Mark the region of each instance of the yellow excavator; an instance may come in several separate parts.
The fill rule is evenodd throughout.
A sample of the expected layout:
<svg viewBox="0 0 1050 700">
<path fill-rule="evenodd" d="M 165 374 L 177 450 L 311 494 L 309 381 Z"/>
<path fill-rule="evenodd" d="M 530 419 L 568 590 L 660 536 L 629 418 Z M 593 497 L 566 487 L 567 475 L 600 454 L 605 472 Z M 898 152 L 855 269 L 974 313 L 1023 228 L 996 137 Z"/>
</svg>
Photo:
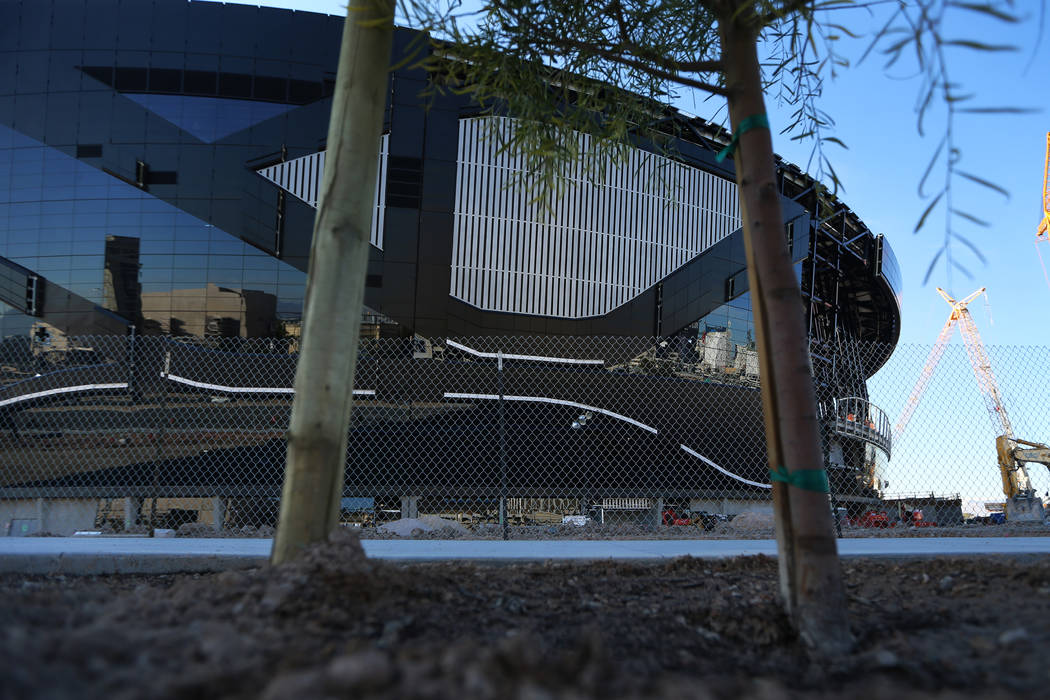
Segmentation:
<svg viewBox="0 0 1050 700">
<path fill-rule="evenodd" d="M 999 465 L 1002 477 L 1004 494 L 1007 496 L 1006 513 L 1007 520 L 1038 521 L 1044 517 L 1042 505 L 1032 486 L 1025 463 L 1037 463 L 1045 465 L 1050 469 L 1050 446 L 1010 437 L 1009 435 L 1000 435 L 996 440 Z"/>
</svg>

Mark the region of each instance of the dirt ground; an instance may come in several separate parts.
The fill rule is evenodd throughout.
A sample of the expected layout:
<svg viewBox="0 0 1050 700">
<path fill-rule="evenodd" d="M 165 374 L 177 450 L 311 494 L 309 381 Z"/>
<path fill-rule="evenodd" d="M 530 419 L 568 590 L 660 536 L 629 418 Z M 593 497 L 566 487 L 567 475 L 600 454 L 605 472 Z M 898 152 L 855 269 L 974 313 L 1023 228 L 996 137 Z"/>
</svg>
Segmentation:
<svg viewBox="0 0 1050 700">
<path fill-rule="evenodd" d="M 337 541 L 314 549 L 294 565 L 220 574 L 137 577 L 0 576 L 0 698 L 266 698 L 445 698 L 542 700 L 548 698 L 856 698 L 861 699 L 1045 697 L 1050 684 L 1050 558 L 948 558 L 932 560 L 846 560 L 843 564 L 856 649 L 850 656 L 822 662 L 810 660 L 793 635 L 777 601 L 776 561 L 765 557 L 714 561 L 685 558 L 657 564 L 624 563 L 479 565 L 441 563 L 402 565 L 367 561 L 355 536 L 346 533 Z"/>
</svg>

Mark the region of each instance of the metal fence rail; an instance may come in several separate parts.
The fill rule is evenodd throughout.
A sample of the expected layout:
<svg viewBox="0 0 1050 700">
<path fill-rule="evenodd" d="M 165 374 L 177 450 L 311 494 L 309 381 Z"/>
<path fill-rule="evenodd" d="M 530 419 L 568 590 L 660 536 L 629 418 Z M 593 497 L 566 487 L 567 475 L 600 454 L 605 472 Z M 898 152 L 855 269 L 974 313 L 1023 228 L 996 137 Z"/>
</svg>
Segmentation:
<svg viewBox="0 0 1050 700">
<path fill-rule="evenodd" d="M 343 521 L 369 530 L 395 518 L 435 515 L 461 523 L 476 536 L 544 536 L 595 531 L 608 536 L 732 536 L 771 533 L 771 501 L 754 349 L 746 346 L 709 348 L 693 338 L 491 338 L 362 340 L 355 383 L 343 504 Z M 0 534 L 68 533 L 75 529 L 139 530 L 168 526 L 186 532 L 254 532 L 276 525 L 297 356 L 291 339 L 98 336 L 64 339 L 48 347 L 15 337 L 0 345 Z M 1003 500 L 995 452 L 995 435 L 961 347 L 950 347 L 906 435 L 893 436 L 891 416 L 899 414 L 930 348 L 898 346 L 883 367 L 887 349 L 855 345 L 819 349 L 822 357 L 843 358 L 836 374 L 815 374 L 831 499 L 844 534 L 900 533 L 999 521 L 994 504 Z M 1020 438 L 1050 441 L 1050 419 L 1039 401 L 1050 386 L 1044 348 L 994 348 L 989 351 Z M 1041 495 L 1050 488 L 1047 468 L 1033 465 L 1031 476 Z"/>
</svg>

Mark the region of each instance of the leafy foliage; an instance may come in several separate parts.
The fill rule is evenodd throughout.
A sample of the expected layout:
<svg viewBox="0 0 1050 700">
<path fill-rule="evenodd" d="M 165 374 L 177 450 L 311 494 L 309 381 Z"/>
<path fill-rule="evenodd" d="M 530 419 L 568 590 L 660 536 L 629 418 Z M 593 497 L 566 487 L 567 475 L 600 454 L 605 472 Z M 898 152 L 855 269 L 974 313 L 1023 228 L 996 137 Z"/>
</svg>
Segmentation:
<svg viewBox="0 0 1050 700">
<path fill-rule="evenodd" d="M 781 0 L 485 0 L 467 9 L 457 0 L 443 6 L 418 0 L 402 0 L 402 13 L 413 25 L 431 30 L 444 43 L 424 64 L 440 78 L 432 89 L 468 92 L 490 113 L 512 115 L 518 119 L 515 129 L 492 129 L 500 150 L 518 155 L 522 162 L 521 175 L 537 198 L 554 197 L 582 166 L 584 176 L 599 181 L 603 173 L 596 163 L 622 160 L 632 145 L 673 156 L 673 137 L 682 135 L 684 119 L 669 106 L 688 91 L 706 92 L 706 99 L 721 100 L 725 95 L 718 22 L 745 19 L 766 51 L 764 88 L 768 97 L 791 110 L 791 120 L 779 133 L 814 145 L 804 170 L 835 194 L 841 185 L 828 146 L 847 147 L 834 134 L 834 118 L 819 106 L 826 79 L 836 79 L 850 65 L 839 45 L 862 37 L 858 27 L 877 18 L 885 21 L 867 36 L 867 47 L 859 61 L 881 53 L 887 69 L 918 80 L 917 129 L 924 136 L 933 113 L 943 117 L 943 133 L 918 184 L 919 196 L 929 201 L 914 230 L 919 233 L 936 213 L 944 216 L 944 238 L 926 273 L 927 280 L 942 260 L 950 278 L 953 269 L 970 273 L 954 253 L 957 242 L 983 263 L 983 254 L 965 236 L 960 224 L 987 227 L 987 221 L 953 201 L 953 187 L 963 181 L 1009 196 L 1001 186 L 964 167 L 954 125 L 959 115 L 1001 115 L 1023 110 L 979 103 L 950 73 L 952 52 L 1001 53 L 1015 47 L 950 34 L 945 28 L 954 16 L 1015 25 L 1021 20 L 1012 0 Z"/>
</svg>

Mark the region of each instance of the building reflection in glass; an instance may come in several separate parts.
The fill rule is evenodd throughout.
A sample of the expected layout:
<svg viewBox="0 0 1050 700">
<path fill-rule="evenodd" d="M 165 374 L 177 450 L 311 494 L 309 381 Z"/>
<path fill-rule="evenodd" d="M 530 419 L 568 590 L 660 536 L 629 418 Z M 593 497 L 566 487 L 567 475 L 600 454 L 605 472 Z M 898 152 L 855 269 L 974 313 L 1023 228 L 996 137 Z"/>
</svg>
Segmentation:
<svg viewBox="0 0 1050 700">
<path fill-rule="evenodd" d="M 35 323 L 46 322 L 58 332 L 70 334 L 120 332 L 119 317 L 143 332 L 251 337 L 278 334 L 285 323 L 294 323 L 301 317 L 306 274 L 230 234 L 88 164 L 0 124 L 0 161 L 11 165 L 0 170 L 0 256 L 41 276 L 49 285 L 51 312 L 46 319 L 35 319 L 6 304 L 0 305 L 0 337 L 30 334 Z M 93 305 L 113 316 L 114 323 L 91 310 Z"/>
<path fill-rule="evenodd" d="M 258 290 L 221 287 L 210 283 L 203 288 L 177 289 L 167 292 L 150 292 L 142 295 L 143 330 L 146 334 L 155 334 L 233 337 L 272 337 L 280 334 L 277 312 L 277 296 Z"/>
<path fill-rule="evenodd" d="M 141 326 L 141 284 L 139 280 L 139 262 L 140 238 L 128 236 L 106 235 L 105 240 L 103 283 L 103 307 L 115 312 L 137 326 Z"/>
<path fill-rule="evenodd" d="M 696 351 L 700 368 L 705 372 L 750 379 L 758 379 L 759 372 L 750 295 L 746 292 L 719 307 L 699 320 L 697 326 Z"/>
</svg>

